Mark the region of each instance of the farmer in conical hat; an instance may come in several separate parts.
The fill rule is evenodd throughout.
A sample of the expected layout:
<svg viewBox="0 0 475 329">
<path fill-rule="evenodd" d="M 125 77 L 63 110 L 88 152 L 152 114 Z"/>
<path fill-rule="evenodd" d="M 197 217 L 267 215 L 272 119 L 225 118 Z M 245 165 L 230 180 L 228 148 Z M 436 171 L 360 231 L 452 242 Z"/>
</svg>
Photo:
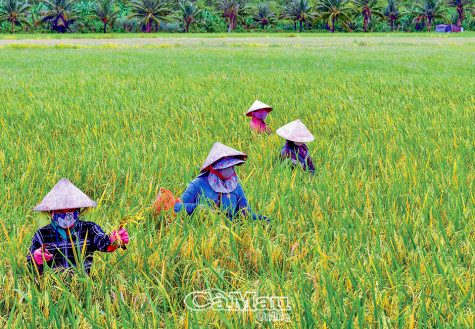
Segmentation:
<svg viewBox="0 0 475 329">
<path fill-rule="evenodd" d="M 258 100 L 256 100 L 246 114 L 246 116 L 252 117 L 250 124 L 251 128 L 258 133 L 265 133 L 269 134 L 272 132 L 268 126 L 264 121 L 270 111 L 271 112 L 273 108 L 263 103 Z"/>
<path fill-rule="evenodd" d="M 183 194 L 180 202 L 174 205 L 175 213 L 184 210 L 191 215 L 197 207 L 201 208 L 205 205 L 221 209 L 231 219 L 240 213 L 246 216 L 252 215 L 253 220 L 268 218 L 252 213 L 242 187 L 235 172 L 235 167 L 243 164 L 246 160 L 248 156 L 243 153 L 217 142 L 213 146 L 206 159 L 201 169 L 201 174 L 190 183 Z"/>
<path fill-rule="evenodd" d="M 276 134 L 285 139 L 286 139 L 286 143 L 283 147 L 280 153 L 280 157 L 282 161 L 291 160 L 293 166 L 296 166 L 299 162 L 304 170 L 308 170 L 313 176 L 315 172 L 315 167 L 310 156 L 308 148 L 305 143 L 313 141 L 314 137 L 303 123 L 298 118 L 298 120 L 291 122 L 277 130 Z"/>
<path fill-rule="evenodd" d="M 129 243 L 129 237 L 127 231 L 123 228 L 114 232 L 110 235 L 105 234 L 99 225 L 92 222 L 79 220 L 83 210 L 97 206 L 97 204 L 65 178 L 62 178 L 45 197 L 41 203 L 33 209 L 46 213 L 51 219 L 51 224 L 41 228 L 34 234 L 27 258 L 28 262 L 42 274 L 44 263 L 53 268 L 62 268 L 67 269 L 76 265 L 76 259 L 82 255 L 77 255 L 77 250 L 84 251 L 84 268 L 88 274 L 93 261 L 94 251 L 109 252 L 115 251 L 118 245 L 122 246 Z"/>
</svg>

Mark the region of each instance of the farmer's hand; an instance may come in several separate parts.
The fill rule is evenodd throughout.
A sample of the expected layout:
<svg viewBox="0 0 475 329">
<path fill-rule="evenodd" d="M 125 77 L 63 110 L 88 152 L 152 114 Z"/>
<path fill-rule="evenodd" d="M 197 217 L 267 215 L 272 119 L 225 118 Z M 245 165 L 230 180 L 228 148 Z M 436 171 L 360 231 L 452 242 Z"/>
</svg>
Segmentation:
<svg viewBox="0 0 475 329">
<path fill-rule="evenodd" d="M 129 243 L 129 237 L 128 233 L 125 228 L 122 228 L 117 231 L 114 231 L 111 235 L 111 244 L 124 244 L 124 245 Z"/>
<path fill-rule="evenodd" d="M 46 250 L 45 248 L 43 253 L 43 248 L 39 248 L 35 250 L 33 255 L 35 262 L 39 265 L 43 265 L 45 259 L 47 262 L 53 258 L 53 254 L 52 256 L 47 249 Z"/>
<path fill-rule="evenodd" d="M 112 232 L 110 236 L 110 240 L 111 242 L 107 250 L 107 252 L 112 252 L 116 250 L 118 246 L 122 246 L 124 250 L 125 249 L 125 245 L 129 243 L 129 236 L 125 228 L 122 228 L 117 231 Z"/>
</svg>

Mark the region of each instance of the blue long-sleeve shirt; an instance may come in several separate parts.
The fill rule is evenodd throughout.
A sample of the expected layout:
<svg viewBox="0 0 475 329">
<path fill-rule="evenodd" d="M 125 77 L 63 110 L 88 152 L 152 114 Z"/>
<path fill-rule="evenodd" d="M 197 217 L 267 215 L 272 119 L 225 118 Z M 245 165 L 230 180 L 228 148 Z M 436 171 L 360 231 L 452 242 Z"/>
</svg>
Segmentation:
<svg viewBox="0 0 475 329">
<path fill-rule="evenodd" d="M 211 187 L 208 181 L 208 174 L 203 174 L 194 179 L 188 186 L 182 196 L 182 203 L 175 204 L 174 208 L 175 212 L 186 210 L 187 214 L 191 215 L 199 204 L 206 204 L 212 207 L 217 204 L 227 215 L 231 219 L 241 213 L 247 216 L 252 215 L 253 220 L 262 219 L 269 221 L 266 217 L 253 213 L 250 208 L 241 184 L 239 182 L 235 190 L 229 193 L 216 193 Z"/>
</svg>

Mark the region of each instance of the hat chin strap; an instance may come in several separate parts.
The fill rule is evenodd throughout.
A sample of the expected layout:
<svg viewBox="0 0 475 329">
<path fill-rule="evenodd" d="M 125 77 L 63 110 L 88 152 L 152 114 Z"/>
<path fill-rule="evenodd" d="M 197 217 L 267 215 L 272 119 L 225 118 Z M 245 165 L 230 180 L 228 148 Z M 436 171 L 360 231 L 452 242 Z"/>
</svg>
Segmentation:
<svg viewBox="0 0 475 329">
<path fill-rule="evenodd" d="M 210 166 L 209 169 L 209 171 L 217 176 L 221 179 L 223 180 L 227 180 L 231 178 L 233 176 L 231 175 L 232 176 L 225 178 L 227 177 L 225 177 L 220 173 L 215 170 Z"/>
</svg>

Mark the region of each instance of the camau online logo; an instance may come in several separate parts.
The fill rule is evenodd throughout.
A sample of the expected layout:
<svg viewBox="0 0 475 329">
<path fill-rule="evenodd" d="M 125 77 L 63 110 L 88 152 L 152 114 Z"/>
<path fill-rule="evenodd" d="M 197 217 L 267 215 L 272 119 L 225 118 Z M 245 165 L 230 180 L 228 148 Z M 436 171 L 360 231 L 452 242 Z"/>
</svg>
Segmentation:
<svg viewBox="0 0 475 329">
<path fill-rule="evenodd" d="M 184 304 L 189 310 L 196 311 L 214 310 L 215 311 L 228 311 L 257 312 L 256 317 L 258 321 L 289 321 L 289 317 L 285 312 L 291 310 L 289 298 L 284 296 L 258 296 L 256 292 L 232 292 L 226 293 L 218 289 L 210 289 L 208 290 L 192 292 L 184 298 Z"/>
</svg>

